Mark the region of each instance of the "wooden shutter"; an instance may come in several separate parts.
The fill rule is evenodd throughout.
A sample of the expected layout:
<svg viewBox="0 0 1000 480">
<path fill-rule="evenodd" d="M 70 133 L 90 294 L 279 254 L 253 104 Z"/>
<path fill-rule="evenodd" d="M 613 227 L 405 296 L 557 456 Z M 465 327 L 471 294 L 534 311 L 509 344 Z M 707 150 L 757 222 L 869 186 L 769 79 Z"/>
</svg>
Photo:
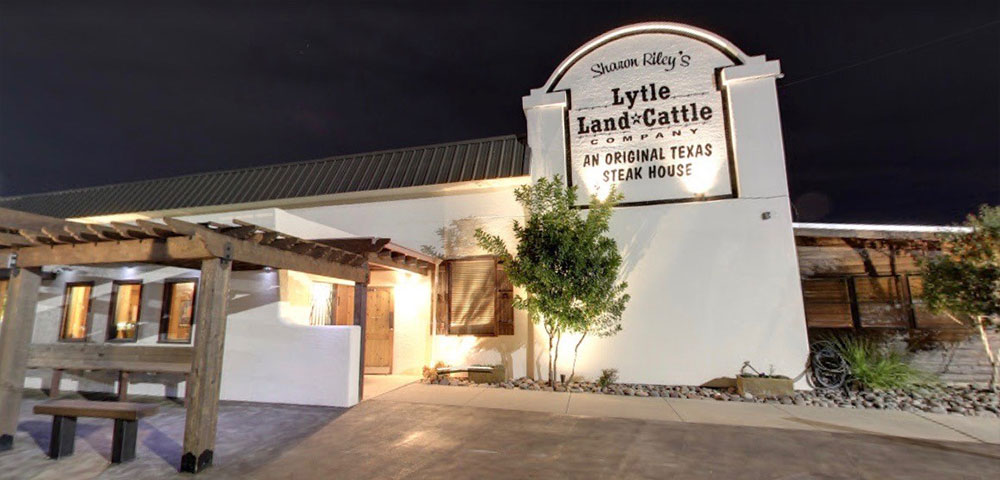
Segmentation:
<svg viewBox="0 0 1000 480">
<path fill-rule="evenodd" d="M 514 335 L 513 294 L 513 287 L 506 273 L 504 264 L 496 261 L 496 311 L 497 331 L 498 335 Z"/>
<path fill-rule="evenodd" d="M 450 317 L 449 334 L 464 334 L 485 335 L 496 334 L 496 261 L 492 258 L 481 259 L 468 259 L 453 261 L 449 267 L 450 281 L 449 289 L 450 305 Z"/>
<path fill-rule="evenodd" d="M 818 278 L 802 280 L 803 297 L 805 306 L 806 322 L 808 327 L 827 328 L 849 328 L 853 326 L 850 297 L 846 278 Z"/>
<path fill-rule="evenodd" d="M 438 334 L 448 334 L 449 304 L 450 304 L 448 292 L 449 280 L 449 271 L 450 261 L 445 261 L 440 264 L 437 269 L 438 273 L 436 280 L 436 317 L 432 325 L 433 333 Z"/>
</svg>

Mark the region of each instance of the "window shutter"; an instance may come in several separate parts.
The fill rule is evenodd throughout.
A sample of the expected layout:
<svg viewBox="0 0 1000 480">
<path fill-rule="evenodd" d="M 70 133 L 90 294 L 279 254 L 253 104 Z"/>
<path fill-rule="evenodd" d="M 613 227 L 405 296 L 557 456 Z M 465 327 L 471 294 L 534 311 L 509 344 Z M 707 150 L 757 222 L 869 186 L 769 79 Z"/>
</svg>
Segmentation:
<svg viewBox="0 0 1000 480">
<path fill-rule="evenodd" d="M 498 261 L 496 264 L 496 308 L 497 330 L 497 335 L 514 335 L 513 295 L 513 287 L 505 270 L 504 264 Z"/>
<path fill-rule="evenodd" d="M 438 274 L 436 280 L 436 317 L 432 327 L 435 334 L 448 334 L 449 304 L 449 297 L 448 293 L 449 279 L 449 271 L 450 261 L 444 261 L 438 267 Z"/>
<path fill-rule="evenodd" d="M 449 289 L 450 305 L 450 319 L 449 334 L 472 334 L 485 335 L 496 334 L 496 261 L 492 257 L 484 259 L 471 259 L 453 262 L 449 265 L 450 281 Z"/>
</svg>

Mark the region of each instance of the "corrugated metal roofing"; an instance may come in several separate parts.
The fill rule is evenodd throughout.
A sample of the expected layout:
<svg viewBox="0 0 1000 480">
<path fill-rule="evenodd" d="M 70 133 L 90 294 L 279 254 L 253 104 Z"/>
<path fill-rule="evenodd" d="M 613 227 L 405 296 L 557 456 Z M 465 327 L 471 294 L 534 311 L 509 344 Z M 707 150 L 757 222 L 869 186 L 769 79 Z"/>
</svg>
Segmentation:
<svg viewBox="0 0 1000 480">
<path fill-rule="evenodd" d="M 530 174 L 524 136 L 509 135 L 481 139 L 393 150 L 332 157 L 309 161 L 199 174 L 46 193 L 0 198 L 0 207 L 63 218 L 67 218 L 223 205 L 437 184 L 521 176 Z"/>
</svg>

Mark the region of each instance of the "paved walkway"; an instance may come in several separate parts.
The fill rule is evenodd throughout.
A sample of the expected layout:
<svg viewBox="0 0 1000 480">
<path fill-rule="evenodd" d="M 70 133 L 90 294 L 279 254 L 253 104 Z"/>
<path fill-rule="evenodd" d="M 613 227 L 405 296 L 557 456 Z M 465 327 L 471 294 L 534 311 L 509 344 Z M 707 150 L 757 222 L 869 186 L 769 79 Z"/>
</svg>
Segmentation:
<svg viewBox="0 0 1000 480">
<path fill-rule="evenodd" d="M 184 408 L 175 402 L 161 401 L 161 413 L 140 423 L 136 461 L 120 465 L 108 464 L 113 422 L 98 419 L 79 419 L 75 455 L 55 462 L 45 457 L 51 418 L 32 414 L 31 407 L 45 398 L 31 395 L 23 404 L 14 450 L 0 453 L 0 479 L 264 479 L 462 479 L 523 478 L 568 479 L 611 478 L 891 479 L 1000 478 L 1000 447 L 974 439 L 973 434 L 996 432 L 997 423 L 966 417 L 926 417 L 884 412 L 794 408 L 697 400 L 672 400 L 409 384 L 387 392 L 350 409 L 225 402 L 220 406 L 215 466 L 196 476 L 176 473 L 184 431 Z"/>
<path fill-rule="evenodd" d="M 421 377 L 408 375 L 365 375 L 364 380 L 364 384 L 363 401 L 371 400 L 379 396 L 409 384 L 419 381 Z"/>
<path fill-rule="evenodd" d="M 1000 444 L 1000 419 L 892 411 L 864 410 L 665 398 L 644 398 L 585 393 L 563 393 L 477 387 L 456 387 L 413 383 L 378 396 L 376 400 L 442 405 L 478 407 L 594 417 L 606 417 L 737 426 L 882 435 L 917 439 Z"/>
</svg>

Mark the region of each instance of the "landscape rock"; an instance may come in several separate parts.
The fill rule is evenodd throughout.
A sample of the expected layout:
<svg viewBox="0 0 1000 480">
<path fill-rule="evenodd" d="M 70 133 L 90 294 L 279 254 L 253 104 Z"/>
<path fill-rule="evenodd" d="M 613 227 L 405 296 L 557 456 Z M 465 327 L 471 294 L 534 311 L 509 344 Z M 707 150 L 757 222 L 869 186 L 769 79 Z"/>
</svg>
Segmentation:
<svg viewBox="0 0 1000 480">
<path fill-rule="evenodd" d="M 919 387 L 909 391 L 897 389 L 884 391 L 797 391 L 791 396 L 770 396 L 762 398 L 747 394 L 741 396 L 731 387 L 724 388 L 678 385 L 614 384 L 602 387 L 593 382 L 575 382 L 554 388 L 543 382 L 524 377 L 493 384 L 476 384 L 463 377 L 443 377 L 424 379 L 423 383 L 452 386 L 485 387 L 542 391 L 567 391 L 573 394 L 598 394 L 649 397 L 700 399 L 728 402 L 761 403 L 834 408 L 896 410 L 993 418 L 1000 417 L 1000 394 L 986 389 L 984 385 L 960 385 Z"/>
</svg>

